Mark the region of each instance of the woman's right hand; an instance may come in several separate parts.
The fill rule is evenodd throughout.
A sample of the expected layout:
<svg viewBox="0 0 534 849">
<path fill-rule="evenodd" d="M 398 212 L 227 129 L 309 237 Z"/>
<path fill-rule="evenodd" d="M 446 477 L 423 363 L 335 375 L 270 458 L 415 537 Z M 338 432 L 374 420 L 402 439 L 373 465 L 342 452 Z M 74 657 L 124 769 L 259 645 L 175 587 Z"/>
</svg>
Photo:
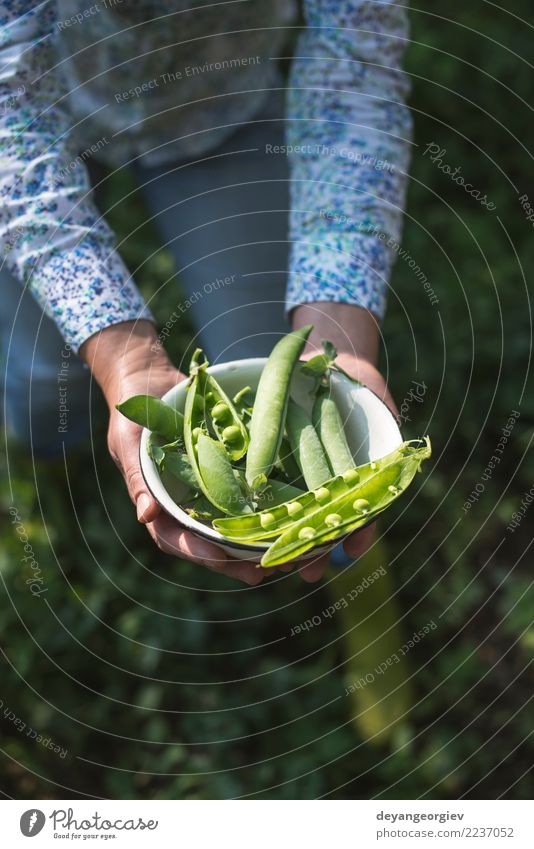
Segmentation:
<svg viewBox="0 0 534 849">
<path fill-rule="evenodd" d="M 140 468 L 139 450 L 142 427 L 128 420 L 114 406 L 134 394 L 151 394 L 160 397 L 170 388 L 186 377 L 171 364 L 157 337 L 154 326 L 149 321 L 125 322 L 108 327 L 88 339 L 82 346 L 80 354 L 88 364 L 104 393 L 109 409 L 108 448 L 113 459 L 122 474 L 131 499 L 135 506 L 138 520 L 145 525 L 156 544 L 163 552 L 192 561 L 210 569 L 253 585 L 261 582 L 263 574 L 253 563 L 230 559 L 220 547 L 191 533 L 163 511 L 148 489 Z"/>
<path fill-rule="evenodd" d="M 164 552 L 202 565 L 213 571 L 244 582 L 249 585 L 259 585 L 266 573 L 254 563 L 232 558 L 220 547 L 191 533 L 163 511 L 148 489 L 140 468 L 139 450 L 142 427 L 130 421 L 117 411 L 115 405 L 136 394 L 150 394 L 160 397 L 173 386 L 186 378 L 171 363 L 157 338 L 154 326 L 148 321 L 122 323 L 108 327 L 88 339 L 82 346 L 80 354 L 90 367 L 106 398 L 109 408 L 108 448 L 113 459 L 123 476 L 131 499 L 135 506 L 138 520 L 144 524 L 158 547 Z M 323 571 L 317 559 L 300 568 L 302 578 L 307 581 L 316 580 Z M 290 571 L 290 567 L 281 567 L 281 571 Z"/>
</svg>

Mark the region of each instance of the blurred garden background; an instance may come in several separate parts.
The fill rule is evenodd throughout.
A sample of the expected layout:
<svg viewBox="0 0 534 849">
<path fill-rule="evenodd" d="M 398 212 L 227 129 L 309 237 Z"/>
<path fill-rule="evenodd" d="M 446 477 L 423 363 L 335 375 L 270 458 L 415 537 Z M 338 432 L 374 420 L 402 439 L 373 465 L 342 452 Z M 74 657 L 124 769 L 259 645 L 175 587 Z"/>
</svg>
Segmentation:
<svg viewBox="0 0 534 849">
<path fill-rule="evenodd" d="M 415 798 L 531 798 L 534 791 L 532 702 L 534 640 L 531 535 L 533 511 L 512 531 L 506 529 L 534 481 L 534 459 L 529 448 L 534 430 L 534 397 L 529 372 L 531 317 L 529 294 L 534 264 L 534 230 L 520 204 L 526 194 L 534 206 L 532 8 L 528 0 L 516 0 L 511 11 L 489 2 L 451 3 L 438 0 L 426 9 L 411 9 L 412 31 L 406 66 L 411 75 L 415 142 L 403 246 L 426 275 L 439 303 L 433 303 L 407 260 L 397 261 L 384 333 L 384 367 L 399 406 L 415 380 L 427 386 L 421 403 L 411 403 L 405 436 L 431 435 L 435 454 L 405 503 L 391 510 L 380 525 L 385 539 L 369 559 L 312 586 L 282 574 L 253 591 L 159 552 L 137 521 L 120 477 L 106 453 L 103 405 L 97 397 L 92 445 L 59 463 L 33 462 L 11 443 L 2 457 L 0 581 L 0 787 L 4 795 L 17 798 L 111 797 L 116 798 Z M 378 567 L 388 574 L 380 586 L 393 588 L 404 641 L 433 621 L 437 625 L 408 652 L 410 687 L 395 691 L 413 709 L 384 732 L 395 712 L 385 674 L 367 688 L 345 695 L 351 683 L 399 647 L 399 638 L 368 646 L 371 630 L 381 633 L 392 612 L 371 587 L 344 609 L 294 638 L 290 629 L 318 615 Z M 123 170 L 105 184 L 103 204 L 123 244 L 122 254 L 148 297 L 172 274 L 172 262 L 147 224 L 139 196 L 115 205 L 133 186 L 131 174 Z M 46 581 L 47 596 L 34 599 L 25 584 L 28 573 L 9 509 L 14 504 Z M 490 200 L 495 209 L 485 208 L 424 152 L 431 142 L 446 152 L 440 157 Z M 500 462 L 484 480 L 483 491 L 466 511 L 463 505 L 480 482 L 513 411 L 519 412 Z M 192 335 L 184 315 L 167 344 L 176 363 L 182 358 Z M 166 286 L 152 304 L 162 324 L 180 299 L 176 287 Z"/>
</svg>

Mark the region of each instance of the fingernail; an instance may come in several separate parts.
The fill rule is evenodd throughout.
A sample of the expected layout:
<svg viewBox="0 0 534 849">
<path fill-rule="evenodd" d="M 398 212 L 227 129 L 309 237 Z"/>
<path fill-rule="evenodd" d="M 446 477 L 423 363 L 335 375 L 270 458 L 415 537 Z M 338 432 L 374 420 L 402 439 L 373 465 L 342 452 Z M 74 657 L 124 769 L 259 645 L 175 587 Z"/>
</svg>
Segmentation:
<svg viewBox="0 0 534 849">
<path fill-rule="evenodd" d="M 136 508 L 138 521 L 144 523 L 145 521 L 145 514 L 151 506 L 151 499 L 147 493 L 141 493 L 136 502 Z"/>
</svg>

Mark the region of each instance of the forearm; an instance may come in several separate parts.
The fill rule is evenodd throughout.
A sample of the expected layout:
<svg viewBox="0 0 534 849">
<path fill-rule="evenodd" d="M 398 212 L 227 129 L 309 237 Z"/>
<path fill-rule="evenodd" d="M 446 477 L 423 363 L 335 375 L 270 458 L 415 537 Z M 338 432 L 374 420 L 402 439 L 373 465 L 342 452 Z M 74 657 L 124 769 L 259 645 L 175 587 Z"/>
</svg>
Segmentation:
<svg viewBox="0 0 534 849">
<path fill-rule="evenodd" d="M 374 314 L 367 310 L 354 305 L 332 302 L 318 302 L 298 306 L 291 313 L 292 327 L 296 329 L 307 324 L 312 324 L 314 328 L 308 340 L 307 351 L 320 350 L 322 338 L 333 342 L 341 358 L 345 355 L 355 356 L 361 360 L 375 365 L 378 357 L 380 334 L 380 325 Z"/>
<path fill-rule="evenodd" d="M 139 321 L 127 321 L 110 326 L 93 335 L 82 344 L 79 351 L 80 357 L 86 362 L 103 393 L 110 408 L 120 401 L 125 393 L 134 394 L 134 392 L 150 394 L 151 383 L 160 383 L 162 376 L 166 374 L 175 382 L 176 370 L 158 340 L 155 327 L 149 320 Z"/>
<path fill-rule="evenodd" d="M 56 5 L 18 0 L 13 3 L 0 3 L 0 102 L 3 107 L 0 117 L 0 247 L 8 271 L 32 293 L 42 308 L 56 323 L 60 332 L 74 351 L 91 335 L 116 322 L 151 317 L 115 247 L 115 237 L 91 199 L 88 173 L 83 158 L 77 155 L 71 136 L 70 116 L 65 104 L 65 84 L 55 67 L 54 41 Z"/>
</svg>

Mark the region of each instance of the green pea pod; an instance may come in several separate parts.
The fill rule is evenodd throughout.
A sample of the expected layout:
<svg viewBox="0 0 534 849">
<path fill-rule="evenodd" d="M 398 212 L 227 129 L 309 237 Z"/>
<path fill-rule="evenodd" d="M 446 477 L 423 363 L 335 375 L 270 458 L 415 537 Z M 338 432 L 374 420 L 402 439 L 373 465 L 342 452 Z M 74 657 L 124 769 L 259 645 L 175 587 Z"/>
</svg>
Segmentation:
<svg viewBox="0 0 534 849">
<path fill-rule="evenodd" d="M 319 391 L 313 407 L 312 420 L 319 438 L 326 453 L 334 474 L 338 475 L 354 467 L 354 461 L 347 443 L 342 421 L 335 402 L 328 392 Z"/>
<path fill-rule="evenodd" d="M 321 487 L 314 491 L 309 491 L 279 505 L 271 505 L 267 508 L 248 516 L 244 516 L 237 519 L 222 519 L 214 521 L 214 527 L 231 540 L 243 542 L 260 542 L 277 537 L 287 527 L 304 515 L 309 515 L 317 510 L 320 504 L 349 489 L 348 476 L 345 475 L 346 480 L 342 477 L 337 477 L 327 482 Z"/>
<path fill-rule="evenodd" d="M 233 462 L 239 461 L 245 454 L 249 444 L 249 437 L 247 429 L 233 403 L 213 376 L 207 372 L 207 360 L 199 364 L 199 359 L 202 354 L 201 349 L 196 349 L 191 362 L 190 373 L 192 380 L 192 384 L 189 390 L 193 392 L 195 403 L 191 412 L 195 420 L 192 425 L 210 425 L 217 438 L 222 444 Z"/>
<path fill-rule="evenodd" d="M 275 465 L 285 476 L 291 484 L 300 488 L 302 483 L 304 483 L 300 469 L 295 459 L 288 439 L 283 436 L 280 446 Z"/>
<path fill-rule="evenodd" d="M 238 515 L 244 512 L 250 512 L 251 508 L 247 501 L 239 484 L 225 450 L 221 443 L 200 432 L 196 443 L 198 463 L 198 469 L 202 483 L 203 492 L 211 503 L 225 514 Z"/>
<path fill-rule="evenodd" d="M 309 416 L 302 408 L 290 399 L 287 412 L 286 427 L 290 444 L 307 486 L 311 490 L 320 486 L 332 477 L 332 472 L 317 433 Z"/>
<path fill-rule="evenodd" d="M 311 515 L 323 505 L 330 503 L 344 493 L 351 493 L 355 499 L 358 487 L 376 472 L 398 459 L 417 454 L 426 447 L 421 448 L 421 441 L 417 439 L 405 442 L 384 457 L 359 466 L 329 480 L 316 490 L 307 492 L 281 505 L 247 516 L 236 519 L 227 518 L 215 521 L 214 525 L 221 533 L 236 541 L 262 541 L 276 537 L 284 530 L 302 518 Z"/>
<path fill-rule="evenodd" d="M 265 484 L 275 462 L 284 430 L 291 378 L 306 341 L 312 329 L 311 324 L 284 336 L 274 347 L 261 374 L 250 424 L 250 443 L 247 454 L 246 467 L 246 481 L 254 489 L 258 489 Z"/>
<path fill-rule="evenodd" d="M 364 482 L 323 506 L 310 516 L 305 516 L 284 531 L 271 545 L 262 558 L 261 565 L 267 567 L 278 565 L 300 556 L 318 545 L 323 545 L 357 529 L 382 512 L 405 491 L 413 479 L 421 464 L 431 453 L 430 442 L 427 437 L 426 444 L 417 451 L 398 457 L 382 468 L 378 469 Z"/>
<path fill-rule="evenodd" d="M 136 395 L 117 405 L 116 409 L 132 421 L 163 437 L 168 441 L 173 441 L 181 437 L 183 430 L 183 415 L 159 398 L 148 395 Z"/>
</svg>

